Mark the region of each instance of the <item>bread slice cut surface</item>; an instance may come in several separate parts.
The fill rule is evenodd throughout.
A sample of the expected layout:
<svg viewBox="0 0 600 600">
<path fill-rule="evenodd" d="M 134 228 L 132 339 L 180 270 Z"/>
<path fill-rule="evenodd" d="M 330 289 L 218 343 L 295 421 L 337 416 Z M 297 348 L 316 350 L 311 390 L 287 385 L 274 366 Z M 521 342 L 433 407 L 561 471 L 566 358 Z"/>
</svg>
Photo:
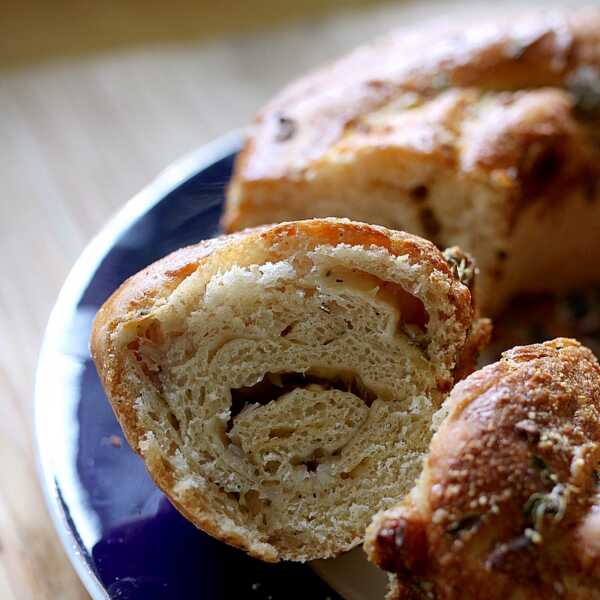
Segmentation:
<svg viewBox="0 0 600 600">
<path fill-rule="evenodd" d="M 430 243 L 410 235 L 340 219 L 323 219 L 276 225 L 227 236 L 178 251 L 125 282 L 98 313 L 92 339 L 92 353 L 111 403 L 132 446 L 143 458 L 152 477 L 179 510 L 204 531 L 265 560 L 305 560 L 333 556 L 358 544 L 373 512 L 396 503 L 414 482 L 431 435 L 431 420 L 458 372 L 471 363 L 486 326 L 474 320 L 473 298 L 440 252 Z"/>
</svg>

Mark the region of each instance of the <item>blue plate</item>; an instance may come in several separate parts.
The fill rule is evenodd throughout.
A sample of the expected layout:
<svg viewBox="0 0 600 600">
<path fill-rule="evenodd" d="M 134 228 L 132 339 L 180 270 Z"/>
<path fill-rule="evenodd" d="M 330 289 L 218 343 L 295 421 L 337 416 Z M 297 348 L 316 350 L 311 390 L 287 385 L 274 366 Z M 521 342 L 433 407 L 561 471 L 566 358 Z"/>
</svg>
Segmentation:
<svg viewBox="0 0 600 600">
<path fill-rule="evenodd" d="M 187 522 L 171 505 L 150 479 L 141 460 L 128 446 L 104 394 L 89 353 L 88 344 L 93 317 L 100 306 L 126 278 L 175 249 L 218 234 L 224 194 L 241 138 L 236 132 L 204 148 L 168 169 L 151 185 L 128 203 L 88 246 L 69 275 L 50 318 L 39 362 L 36 384 L 36 427 L 41 475 L 50 512 L 72 562 L 93 599 L 137 600 L 178 600 L 257 599 L 272 600 L 341 598 L 308 566 L 289 564 L 269 565 L 256 560 L 209 537 Z"/>
</svg>

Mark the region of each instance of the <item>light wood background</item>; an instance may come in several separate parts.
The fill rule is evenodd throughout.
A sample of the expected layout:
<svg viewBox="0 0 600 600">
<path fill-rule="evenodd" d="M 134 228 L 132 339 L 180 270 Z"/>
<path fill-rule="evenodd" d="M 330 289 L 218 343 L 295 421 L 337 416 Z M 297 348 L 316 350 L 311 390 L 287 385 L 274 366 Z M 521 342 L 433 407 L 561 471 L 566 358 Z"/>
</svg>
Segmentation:
<svg viewBox="0 0 600 600">
<path fill-rule="evenodd" d="M 174 159 L 217 136 L 248 123 L 256 109 L 283 84 L 314 65 L 392 27 L 408 26 L 426 19 L 488 10 L 486 3 L 419 2 L 381 3 L 356 0 L 242 0 L 233 3 L 177 0 L 80 2 L 63 0 L 33 2 L 6 0 L 0 9 L 0 447 L 0 598 L 8 600 L 70 600 L 87 598 L 65 556 L 50 523 L 37 483 L 32 438 L 32 389 L 37 354 L 47 317 L 63 279 L 86 243 L 116 209 Z"/>
</svg>

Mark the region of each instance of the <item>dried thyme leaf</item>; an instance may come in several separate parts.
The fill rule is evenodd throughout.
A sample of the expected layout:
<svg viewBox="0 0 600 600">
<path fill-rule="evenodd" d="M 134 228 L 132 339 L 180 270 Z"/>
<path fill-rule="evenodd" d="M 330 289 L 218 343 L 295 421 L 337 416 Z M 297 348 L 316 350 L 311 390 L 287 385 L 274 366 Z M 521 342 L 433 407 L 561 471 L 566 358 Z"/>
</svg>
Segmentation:
<svg viewBox="0 0 600 600">
<path fill-rule="evenodd" d="M 600 110 L 600 74 L 597 69 L 591 66 L 582 66 L 567 79 L 567 87 L 573 96 L 575 101 L 575 108 L 581 115 L 589 117 L 593 116 L 597 116 Z"/>
<path fill-rule="evenodd" d="M 446 532 L 452 535 L 456 535 L 463 531 L 471 530 L 477 526 L 480 522 L 482 516 L 475 514 L 470 514 L 472 515 L 467 515 L 457 520 L 452 523 L 447 527 Z"/>
<path fill-rule="evenodd" d="M 434 90 L 441 91 L 447 89 L 450 85 L 451 81 L 448 73 L 440 71 L 433 75 L 432 80 L 432 86 Z"/>
<path fill-rule="evenodd" d="M 540 473 L 541 478 L 544 483 L 549 484 L 556 480 L 550 468 L 544 460 L 539 456 L 533 454 L 531 461 L 532 467 Z"/>
<path fill-rule="evenodd" d="M 432 600 L 435 598 L 434 587 L 432 583 L 427 581 L 417 580 L 408 584 L 415 597 L 420 599 L 427 600 Z"/>
<path fill-rule="evenodd" d="M 284 142 L 290 140 L 295 134 L 297 129 L 297 125 L 295 120 L 284 115 L 280 115 L 277 117 L 278 121 L 278 130 L 275 139 L 278 142 Z"/>
<path fill-rule="evenodd" d="M 475 276 L 475 269 L 474 264 L 470 256 L 462 252 L 456 245 L 455 247 L 447 248 L 443 254 L 455 277 L 462 283 L 468 287 L 472 284 Z"/>
<path fill-rule="evenodd" d="M 565 487 L 561 484 L 556 484 L 549 493 L 535 493 L 530 496 L 524 507 L 524 513 L 527 518 L 531 520 L 536 530 L 540 530 L 545 516 L 548 515 L 553 517 L 553 521 L 557 523 L 561 521 L 566 511 L 567 504 L 567 500 Z"/>
</svg>

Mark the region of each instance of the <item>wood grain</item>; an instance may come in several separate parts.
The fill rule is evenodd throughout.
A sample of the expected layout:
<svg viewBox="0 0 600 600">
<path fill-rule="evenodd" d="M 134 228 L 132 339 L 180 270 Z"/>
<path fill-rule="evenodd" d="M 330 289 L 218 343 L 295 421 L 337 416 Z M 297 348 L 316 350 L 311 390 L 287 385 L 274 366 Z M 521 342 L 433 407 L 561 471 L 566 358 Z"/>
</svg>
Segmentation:
<svg viewBox="0 0 600 600">
<path fill-rule="evenodd" d="M 7 600 L 73 600 L 87 597 L 66 558 L 49 521 L 37 483 L 33 446 L 31 442 L 33 378 L 40 341 L 51 306 L 66 274 L 88 240 L 124 202 L 174 159 L 223 133 L 248 123 L 256 109 L 279 87 L 308 68 L 394 26 L 409 26 L 431 17 L 444 17 L 448 12 L 473 11 L 472 5 L 449 5 L 442 2 L 407 2 L 326 13 L 316 9 L 316 1 L 307 5 L 314 15 L 275 29 L 265 30 L 263 14 L 274 6 L 272 20 L 279 21 L 287 14 L 299 15 L 298 3 L 262 0 L 257 4 L 248 1 L 240 14 L 212 7 L 202 35 L 188 20 L 200 17 L 183 12 L 175 24 L 164 7 L 175 8 L 181 2 L 163 4 L 156 14 L 142 18 L 124 2 L 80 3 L 76 6 L 96 6 L 86 12 L 69 2 L 41 3 L 26 8 L 22 2 L 4 6 L 0 29 L 0 252 L 3 275 L 0 286 L 0 461 L 4 469 L 0 485 L 0 597 Z"/>
</svg>

